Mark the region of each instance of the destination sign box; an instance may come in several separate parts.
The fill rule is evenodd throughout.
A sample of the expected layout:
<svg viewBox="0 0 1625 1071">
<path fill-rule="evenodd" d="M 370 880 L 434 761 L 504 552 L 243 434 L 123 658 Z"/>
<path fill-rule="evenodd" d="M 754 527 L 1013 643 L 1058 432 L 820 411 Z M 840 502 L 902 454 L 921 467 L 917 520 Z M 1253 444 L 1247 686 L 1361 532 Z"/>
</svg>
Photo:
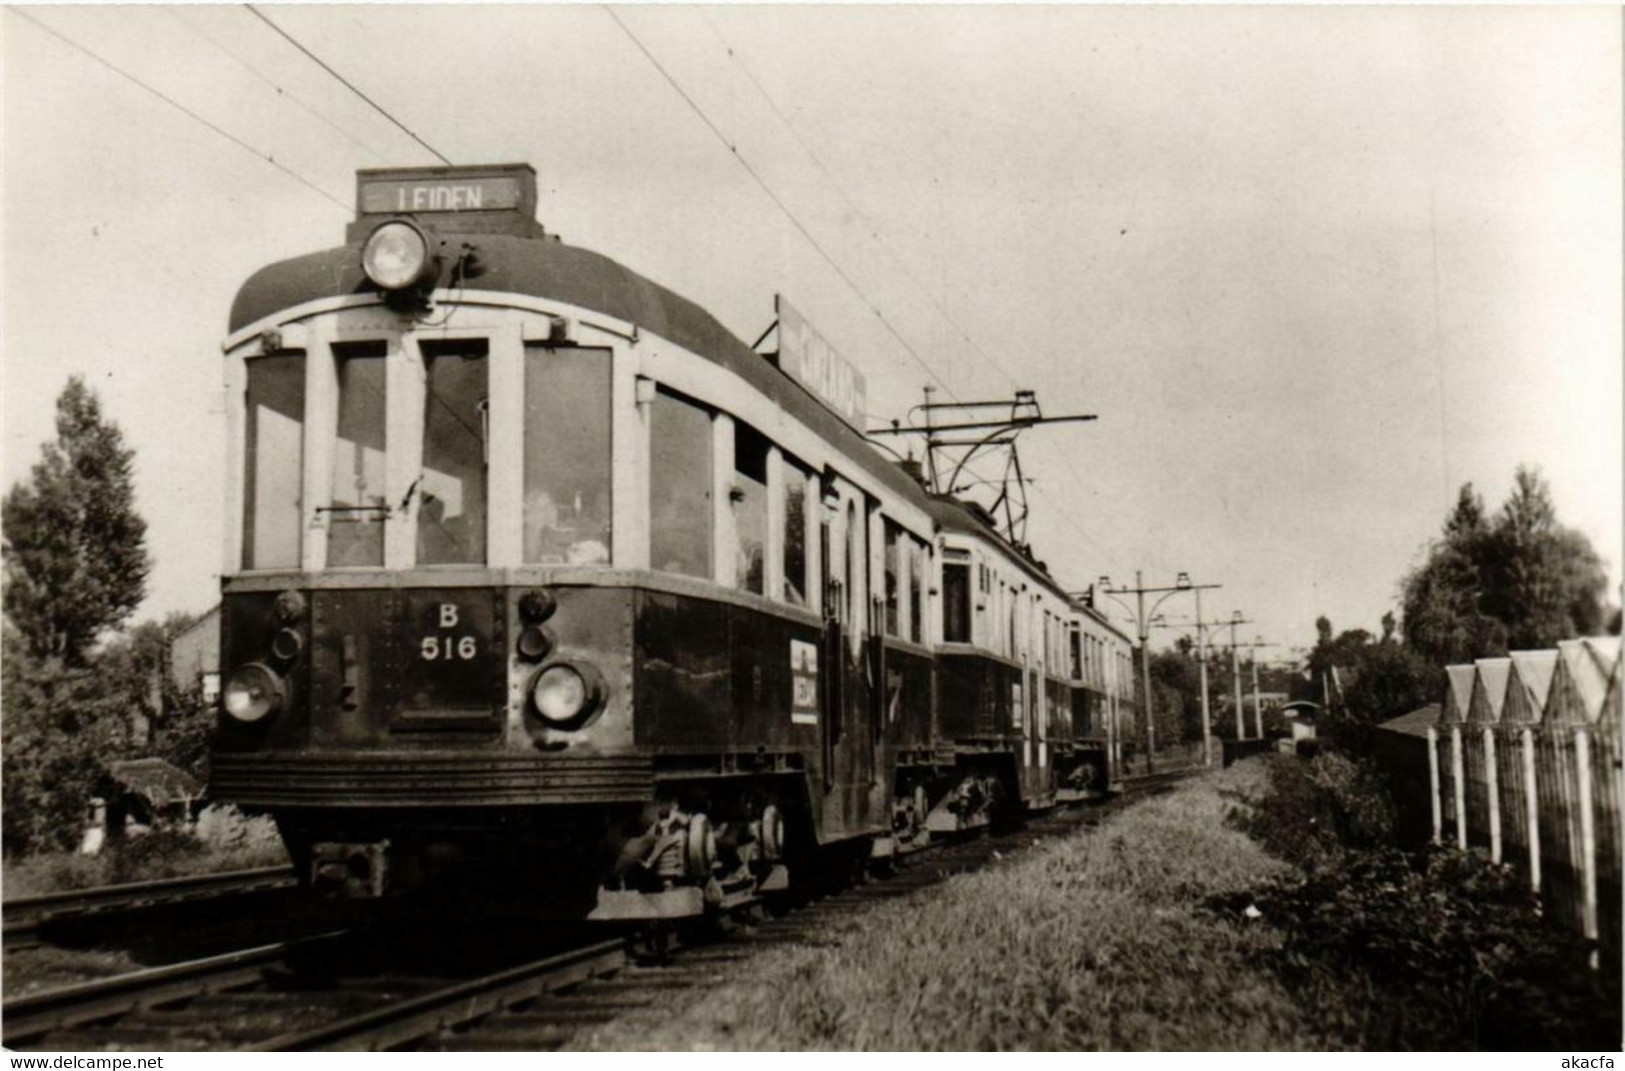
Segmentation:
<svg viewBox="0 0 1625 1071">
<path fill-rule="evenodd" d="M 778 368 L 794 379 L 836 414 L 860 432 L 864 430 L 866 415 L 866 381 L 864 375 L 845 360 L 782 296 L 775 295 L 779 340 Z"/>
<path fill-rule="evenodd" d="M 356 199 L 357 217 L 346 230 L 349 242 L 363 242 L 382 219 L 404 215 L 420 216 L 425 225 L 464 234 L 506 234 L 524 237 L 541 237 L 545 232 L 536 220 L 537 201 L 536 174 L 527 163 L 361 169 L 357 173 Z"/>
<path fill-rule="evenodd" d="M 521 206 L 521 188 L 517 178 L 505 176 L 469 177 L 401 180 L 363 180 L 360 185 L 360 211 L 365 214 L 514 210 Z"/>
</svg>

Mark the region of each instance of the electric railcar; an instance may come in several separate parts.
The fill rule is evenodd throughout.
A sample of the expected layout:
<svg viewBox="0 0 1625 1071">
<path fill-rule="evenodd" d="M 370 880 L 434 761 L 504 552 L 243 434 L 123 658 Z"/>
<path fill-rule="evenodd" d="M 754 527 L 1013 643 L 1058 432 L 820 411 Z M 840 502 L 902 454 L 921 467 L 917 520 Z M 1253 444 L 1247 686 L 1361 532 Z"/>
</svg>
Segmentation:
<svg viewBox="0 0 1625 1071">
<path fill-rule="evenodd" d="M 1110 721 L 1131 703 L 1130 640 L 1069 596 L 1032 557 L 1003 540 L 976 506 L 927 492 L 915 472 L 883 458 L 862 437 L 861 379 L 782 301 L 776 353 L 758 354 L 696 305 L 598 254 L 566 245 L 537 224 L 535 175 L 528 165 L 360 171 L 356 215 L 341 246 L 265 267 L 239 289 L 224 344 L 230 442 L 221 662 L 227 677 L 212 758 L 212 796 L 273 813 L 305 887 L 323 899 L 430 903 L 506 891 L 551 918 L 653 919 L 688 916 L 784 888 L 804 868 L 909 851 L 932 837 L 1105 788 Z"/>
</svg>

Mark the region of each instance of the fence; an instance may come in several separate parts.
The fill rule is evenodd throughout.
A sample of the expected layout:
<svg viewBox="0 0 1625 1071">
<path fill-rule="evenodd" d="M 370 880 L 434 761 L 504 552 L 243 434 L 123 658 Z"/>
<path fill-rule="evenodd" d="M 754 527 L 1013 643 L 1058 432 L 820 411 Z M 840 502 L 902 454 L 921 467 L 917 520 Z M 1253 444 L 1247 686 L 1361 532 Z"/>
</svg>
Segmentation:
<svg viewBox="0 0 1625 1071">
<path fill-rule="evenodd" d="M 1448 668 L 1447 693 L 1436 724 L 1428 729 L 1429 782 L 1434 842 L 1485 849 L 1495 861 L 1509 863 L 1525 874 L 1549 916 L 1618 953 L 1621 946 L 1621 661 L 1618 637 L 1565 641 L 1556 650 L 1525 652 Z"/>
</svg>

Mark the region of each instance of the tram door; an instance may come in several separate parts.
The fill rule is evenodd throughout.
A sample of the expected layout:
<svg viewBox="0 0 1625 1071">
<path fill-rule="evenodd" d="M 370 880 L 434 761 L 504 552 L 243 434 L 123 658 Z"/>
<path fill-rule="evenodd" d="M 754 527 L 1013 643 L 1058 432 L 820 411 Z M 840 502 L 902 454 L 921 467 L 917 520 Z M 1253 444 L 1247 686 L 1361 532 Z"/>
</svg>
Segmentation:
<svg viewBox="0 0 1625 1071">
<path fill-rule="evenodd" d="M 852 782 L 868 787 L 874 782 L 876 742 L 874 734 L 877 697 L 883 692 L 877 673 L 881 645 L 879 633 L 881 618 L 872 595 L 876 588 L 875 578 L 868 576 L 871 559 L 869 548 L 869 511 L 862 499 L 848 503 L 846 541 L 851 614 L 848 623 L 855 656 L 852 660 L 848 710 L 852 718 L 853 754 Z"/>
<path fill-rule="evenodd" d="M 832 571 L 831 519 L 826 515 L 820 520 L 819 535 L 820 574 L 823 579 L 823 634 L 819 664 L 819 693 L 823 707 L 820 717 L 824 788 L 826 792 L 833 788 L 836 778 L 836 748 L 841 735 L 841 716 L 845 701 L 845 690 L 843 686 L 844 640 L 842 623 L 845 601 L 844 583 Z"/>
</svg>

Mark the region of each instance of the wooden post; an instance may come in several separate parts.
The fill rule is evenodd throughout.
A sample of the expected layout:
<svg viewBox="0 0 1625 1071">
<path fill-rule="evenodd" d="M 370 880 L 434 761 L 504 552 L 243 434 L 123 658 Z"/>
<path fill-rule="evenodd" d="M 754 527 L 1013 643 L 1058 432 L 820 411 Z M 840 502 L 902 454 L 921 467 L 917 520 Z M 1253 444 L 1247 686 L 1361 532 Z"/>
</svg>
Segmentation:
<svg viewBox="0 0 1625 1071">
<path fill-rule="evenodd" d="M 1486 784 L 1488 799 L 1488 815 L 1492 862 L 1499 864 L 1502 860 L 1502 838 L 1501 829 L 1497 755 L 1493 728 L 1487 725 L 1483 730 L 1486 770 Z"/>
<path fill-rule="evenodd" d="M 1538 897 L 1541 889 L 1541 859 L 1539 829 L 1539 807 L 1536 758 L 1533 731 L 1526 727 L 1522 732 L 1525 807 L 1528 833 L 1529 861 L 1529 875 L 1532 889 Z"/>
<path fill-rule="evenodd" d="M 1456 847 L 1461 848 L 1463 853 L 1467 851 L 1467 775 L 1466 762 L 1462 761 L 1461 750 L 1461 726 L 1452 724 L 1449 728 L 1449 770 L 1456 780 L 1453 787 L 1456 792 Z"/>
<path fill-rule="evenodd" d="M 1591 780 L 1589 732 L 1584 727 L 1575 729 L 1575 757 L 1577 776 L 1578 805 L 1580 809 L 1583 919 L 1585 937 L 1589 940 L 1596 940 L 1598 936 L 1597 902 L 1597 868 L 1595 826 Z"/>
<path fill-rule="evenodd" d="M 1427 729 L 1428 753 L 1428 767 L 1430 783 L 1430 795 L 1432 826 L 1432 843 L 1438 846 L 1442 841 L 1442 808 L 1440 794 L 1441 790 L 1438 757 L 1438 735 L 1436 727 L 1429 725 Z"/>
</svg>

